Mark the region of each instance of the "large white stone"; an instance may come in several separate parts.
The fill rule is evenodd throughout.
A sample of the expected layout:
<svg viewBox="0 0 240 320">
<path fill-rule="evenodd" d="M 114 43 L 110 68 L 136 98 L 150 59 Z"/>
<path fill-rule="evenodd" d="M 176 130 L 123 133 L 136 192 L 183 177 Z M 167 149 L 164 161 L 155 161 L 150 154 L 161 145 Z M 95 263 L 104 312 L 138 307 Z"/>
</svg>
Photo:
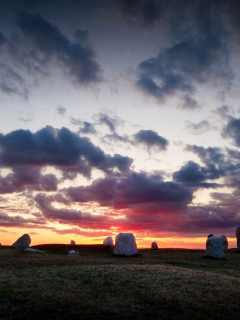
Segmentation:
<svg viewBox="0 0 240 320">
<path fill-rule="evenodd" d="M 43 253 L 45 252 L 36 249 L 30 248 L 26 248 L 25 247 L 24 252 L 35 253 Z"/>
<path fill-rule="evenodd" d="M 104 239 L 103 244 L 104 245 L 108 245 L 113 246 L 114 245 L 112 236 L 108 236 L 108 237 Z"/>
<path fill-rule="evenodd" d="M 76 244 L 74 240 L 71 240 L 70 245 L 76 245 Z"/>
<path fill-rule="evenodd" d="M 14 248 L 25 248 L 29 247 L 30 243 L 31 243 L 31 239 L 29 235 L 27 234 L 25 234 L 21 236 L 17 241 L 13 243 L 11 247 Z"/>
<path fill-rule="evenodd" d="M 237 242 L 238 251 L 240 251 L 240 226 L 238 226 L 236 230 L 236 234 Z"/>
<path fill-rule="evenodd" d="M 115 241 L 114 252 L 115 255 L 120 255 L 129 256 L 136 255 L 138 252 L 135 238 L 133 234 L 131 233 L 119 233 L 117 236 Z"/>
<path fill-rule="evenodd" d="M 228 250 L 228 244 L 227 237 L 225 235 L 221 235 L 220 238 L 222 241 L 225 252 L 226 251 Z"/>
<path fill-rule="evenodd" d="M 205 255 L 208 256 L 212 257 L 216 259 L 221 259 L 225 258 L 223 243 L 221 239 L 217 237 L 213 236 L 212 236 L 208 238 L 206 242 L 206 248 Z"/>
<path fill-rule="evenodd" d="M 151 250 L 158 250 L 158 247 L 157 242 L 152 242 L 151 246 Z"/>
</svg>

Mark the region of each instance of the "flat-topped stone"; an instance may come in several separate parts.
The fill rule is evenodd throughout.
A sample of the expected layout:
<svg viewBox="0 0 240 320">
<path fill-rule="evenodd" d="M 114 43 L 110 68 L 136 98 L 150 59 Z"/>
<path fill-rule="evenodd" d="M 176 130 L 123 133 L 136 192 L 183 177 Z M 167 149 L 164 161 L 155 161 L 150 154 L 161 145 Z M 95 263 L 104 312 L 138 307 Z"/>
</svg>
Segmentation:
<svg viewBox="0 0 240 320">
<path fill-rule="evenodd" d="M 104 239 L 103 244 L 104 245 L 109 246 L 107 245 L 112 246 L 114 245 L 112 236 L 108 236 L 108 237 Z"/>
<path fill-rule="evenodd" d="M 213 236 L 212 236 L 208 238 L 206 244 L 206 248 L 205 255 L 209 257 L 212 257 L 216 259 L 221 259 L 225 258 L 223 243 L 221 239 L 217 237 Z"/>
<path fill-rule="evenodd" d="M 18 240 L 17 238 L 17 241 L 13 243 L 11 247 L 14 248 L 25 248 L 29 247 L 30 243 L 31 243 L 31 239 L 29 235 L 27 234 L 22 235 Z"/>
<path fill-rule="evenodd" d="M 131 233 L 119 233 L 117 236 L 115 241 L 114 252 L 115 255 L 132 256 L 137 254 L 138 252 L 135 238 L 133 234 Z"/>
</svg>

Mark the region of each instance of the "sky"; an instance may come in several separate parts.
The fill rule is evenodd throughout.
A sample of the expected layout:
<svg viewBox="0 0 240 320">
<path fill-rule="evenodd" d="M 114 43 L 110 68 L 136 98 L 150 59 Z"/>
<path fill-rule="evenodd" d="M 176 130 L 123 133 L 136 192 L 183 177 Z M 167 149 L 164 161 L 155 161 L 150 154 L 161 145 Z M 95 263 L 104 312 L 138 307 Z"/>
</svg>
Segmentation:
<svg viewBox="0 0 240 320">
<path fill-rule="evenodd" d="M 48 243 L 70 243 L 71 238 L 78 244 L 99 244 L 108 236 L 115 236 L 120 232 L 132 232 L 136 237 L 138 247 L 148 247 L 156 240 L 159 247 L 204 248 L 208 234 L 227 235 L 230 247 L 236 247 L 235 231 L 240 224 L 240 106 L 239 95 L 240 73 L 240 2 L 235 0 L 1 0 L 0 5 L 0 244 L 10 245 L 25 232 L 31 236 L 32 245 Z"/>
</svg>

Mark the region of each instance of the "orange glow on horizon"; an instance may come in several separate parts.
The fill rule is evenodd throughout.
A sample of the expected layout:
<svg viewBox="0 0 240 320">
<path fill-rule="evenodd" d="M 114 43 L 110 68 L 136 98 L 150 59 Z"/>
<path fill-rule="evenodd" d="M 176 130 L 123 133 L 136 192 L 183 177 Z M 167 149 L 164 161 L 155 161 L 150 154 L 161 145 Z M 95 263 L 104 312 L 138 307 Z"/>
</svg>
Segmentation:
<svg viewBox="0 0 240 320">
<path fill-rule="evenodd" d="M 70 234 L 57 234 L 49 230 L 30 229 L 14 228 L 1 228 L 0 235 L 0 243 L 3 245 L 12 245 L 19 237 L 25 233 L 29 234 L 31 238 L 31 246 L 35 245 L 44 244 L 70 244 L 70 241 L 73 240 L 78 244 L 102 244 L 104 239 L 108 236 L 112 236 L 114 240 L 118 232 L 110 232 L 103 236 L 93 237 L 88 237 L 80 235 Z M 135 234 L 137 245 L 139 249 L 146 248 L 150 248 L 153 241 L 157 242 L 159 248 L 175 248 L 198 249 L 205 249 L 206 241 L 206 237 L 198 237 L 194 238 L 182 237 L 168 237 L 156 238 L 144 237 L 146 238 L 138 237 L 136 232 Z M 232 237 L 228 237 L 229 248 L 237 248 L 236 238 Z"/>
</svg>

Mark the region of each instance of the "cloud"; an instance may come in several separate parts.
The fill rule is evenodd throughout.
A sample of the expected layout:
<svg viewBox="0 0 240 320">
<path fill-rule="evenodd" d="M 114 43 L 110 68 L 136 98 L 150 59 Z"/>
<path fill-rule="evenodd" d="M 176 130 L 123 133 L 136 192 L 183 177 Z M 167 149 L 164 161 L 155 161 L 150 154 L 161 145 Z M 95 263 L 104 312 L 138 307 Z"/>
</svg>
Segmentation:
<svg viewBox="0 0 240 320">
<path fill-rule="evenodd" d="M 192 161 L 188 161 L 187 163 L 180 168 L 180 170 L 173 173 L 173 180 L 177 182 L 182 182 L 186 184 L 184 185 L 200 188 L 216 188 L 222 186 L 216 183 L 207 183 L 204 181 L 209 180 L 214 180 L 218 179 L 222 174 L 223 176 L 223 172 L 216 169 L 216 167 L 202 167 L 198 164 Z"/>
<path fill-rule="evenodd" d="M 188 95 L 184 95 L 181 100 L 183 101 L 179 104 L 179 108 L 187 110 L 194 110 L 200 108 L 200 106 L 196 100 L 190 96 Z"/>
<path fill-rule="evenodd" d="M 89 177 L 91 173 L 92 168 L 96 168 L 105 172 L 111 172 L 115 167 L 119 170 L 128 170 L 133 161 L 131 158 L 122 156 L 118 154 L 112 155 L 106 155 L 103 150 L 95 146 L 87 137 L 80 137 L 66 128 L 58 129 L 48 126 L 34 133 L 27 130 L 17 130 L 5 135 L 0 134 L 0 165 L 5 167 L 17 169 L 31 166 L 38 168 L 48 166 L 53 166 L 59 169 L 64 173 L 66 178 L 71 178 L 71 173 L 75 174 L 80 173 Z"/>
<path fill-rule="evenodd" d="M 202 85 L 206 83 L 221 80 L 228 83 L 234 78 L 229 63 L 229 54 L 227 46 L 216 37 L 209 35 L 206 37 L 189 37 L 174 44 L 170 47 L 162 49 L 157 57 L 146 60 L 140 63 L 138 67 L 139 77 L 137 85 L 142 91 L 162 101 L 171 96 L 181 93 L 185 94 L 185 103 L 191 108 L 196 108 L 197 105 L 190 96 L 196 92 L 196 84 Z"/>
<path fill-rule="evenodd" d="M 228 138 L 232 139 L 235 145 L 239 147 L 240 145 L 240 119 L 232 118 L 234 117 L 229 117 L 230 119 L 227 124 L 223 129 L 222 131 L 222 135 L 224 138 Z"/>
<path fill-rule="evenodd" d="M 101 215 L 94 215 L 90 213 L 81 211 L 82 210 L 76 210 L 64 208 L 56 208 L 51 204 L 55 201 L 54 196 L 47 196 L 47 195 L 43 193 L 38 193 L 34 198 L 35 202 L 36 200 L 37 205 L 42 212 L 43 216 L 50 221 L 58 221 L 59 223 L 76 224 L 74 225 L 81 223 L 81 225 L 88 224 L 94 224 L 98 223 L 104 219 Z"/>
<path fill-rule="evenodd" d="M 147 147 L 148 150 L 154 149 L 158 151 L 161 151 L 166 150 L 169 143 L 166 139 L 158 135 L 157 132 L 156 132 L 152 130 L 140 130 L 135 134 L 133 135 L 134 139 L 134 142 L 138 144 L 141 144 Z"/>
<path fill-rule="evenodd" d="M 93 116 L 95 117 L 92 118 L 96 119 L 98 125 L 106 125 L 112 133 L 116 132 L 116 128 L 119 126 L 124 124 L 124 121 L 118 117 L 117 116 L 113 117 L 111 117 L 108 115 L 104 113 L 99 113 Z"/>
<path fill-rule="evenodd" d="M 56 109 L 59 115 L 65 116 L 63 115 L 66 113 L 67 109 L 65 107 L 58 105 L 60 106 L 56 107 Z"/>
<path fill-rule="evenodd" d="M 190 190 L 173 182 L 164 182 L 159 174 L 155 174 L 149 175 L 143 172 L 140 173 L 134 172 L 126 174 L 120 174 L 112 175 L 108 177 L 94 180 L 90 186 L 64 189 L 64 193 L 73 201 L 80 202 L 87 202 L 91 201 L 98 202 L 100 206 L 109 206 L 117 208 L 129 207 L 136 204 L 153 203 L 189 203 L 192 199 L 192 194 Z"/>
<path fill-rule="evenodd" d="M 185 121 L 186 125 L 186 127 L 185 127 L 188 131 L 194 135 L 199 135 L 204 133 L 208 131 L 215 130 L 216 130 L 216 127 L 210 124 L 209 121 L 205 120 L 202 121 L 198 123 L 194 123 L 190 121 Z"/>
<path fill-rule="evenodd" d="M 92 123 L 71 117 L 70 120 L 70 121 L 72 124 L 80 126 L 78 132 L 82 134 L 97 134 L 97 132 L 93 124 Z"/>
<path fill-rule="evenodd" d="M 5 177 L 0 176 L 0 194 L 3 194 L 16 192 L 20 192 L 25 190 L 44 191 L 48 192 L 57 190 L 57 184 L 58 180 L 55 175 L 51 174 L 42 175 L 40 170 L 34 170 L 33 172 L 31 167 L 29 172 L 25 166 L 24 171 L 10 173 Z"/>
<path fill-rule="evenodd" d="M 60 70 L 64 75 L 65 79 L 67 78 L 76 86 L 91 86 L 98 83 L 102 80 L 102 70 L 97 60 L 96 54 L 88 38 L 83 36 L 84 32 L 86 35 L 88 30 L 82 31 L 82 36 L 80 36 L 81 30 L 75 31 L 75 37 L 76 41 L 72 42 L 70 38 L 63 34 L 56 24 L 47 20 L 37 13 L 32 13 L 24 11 L 19 11 L 16 20 L 16 26 L 8 40 L 1 32 L 0 37 L 0 45 L 2 48 L 0 56 L 0 89 L 6 93 L 19 95 L 25 98 L 29 96 L 29 91 L 40 78 L 50 76 L 52 71 L 56 69 Z"/>
<path fill-rule="evenodd" d="M 164 1 L 160 0 L 116 0 L 115 2 L 117 5 L 121 16 L 123 20 L 127 22 L 129 24 L 139 24 L 144 27 L 153 25 L 155 21 L 159 19 L 161 17 L 162 11 L 162 7 L 164 3 Z"/>
</svg>

